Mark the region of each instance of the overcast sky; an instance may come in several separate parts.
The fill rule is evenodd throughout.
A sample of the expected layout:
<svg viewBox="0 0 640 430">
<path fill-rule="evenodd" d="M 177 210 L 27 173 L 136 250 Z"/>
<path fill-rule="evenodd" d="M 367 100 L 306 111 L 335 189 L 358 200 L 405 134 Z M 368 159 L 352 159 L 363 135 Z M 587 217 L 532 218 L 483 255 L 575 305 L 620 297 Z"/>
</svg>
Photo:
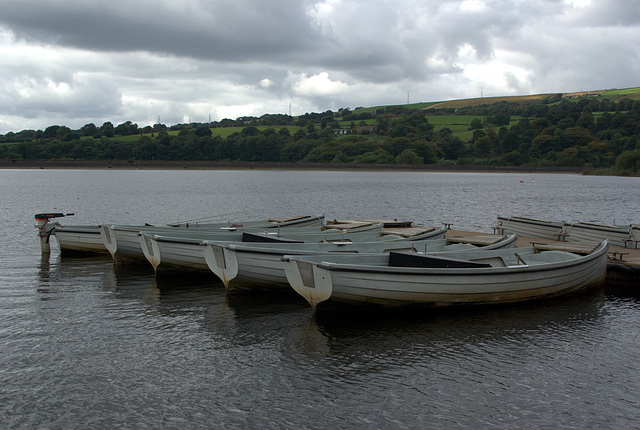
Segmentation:
<svg viewBox="0 0 640 430">
<path fill-rule="evenodd" d="M 143 126 L 161 122 L 168 125 L 190 121 L 201 122 L 268 113 L 302 113 L 389 104 L 465 98 L 563 92 L 640 86 L 640 0 L 164 0 L 0 0 L 0 134 L 27 129 L 43 129 L 50 125 L 65 125 L 75 129 L 91 122 L 99 126 L 109 120 L 115 125 L 129 120 Z"/>
</svg>

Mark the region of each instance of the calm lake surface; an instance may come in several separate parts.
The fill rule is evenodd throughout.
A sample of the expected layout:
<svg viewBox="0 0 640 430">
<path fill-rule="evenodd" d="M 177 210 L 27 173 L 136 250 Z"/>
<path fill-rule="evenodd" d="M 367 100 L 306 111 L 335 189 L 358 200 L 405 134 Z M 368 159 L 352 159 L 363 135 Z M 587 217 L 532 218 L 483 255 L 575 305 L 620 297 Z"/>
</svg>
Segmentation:
<svg viewBox="0 0 640 430">
<path fill-rule="evenodd" d="M 449 222 L 456 228 L 490 233 L 498 215 L 517 215 L 554 220 L 640 223 L 640 179 L 546 174 L 499 174 L 400 172 L 226 171 L 0 170 L 0 242 L 0 428 L 165 428 L 174 429 L 237 428 L 383 428 L 525 428 L 628 429 L 640 427 L 640 297 L 608 286 L 572 297 L 535 304 L 461 312 L 426 312 L 422 314 L 315 317 L 305 301 L 296 297 L 226 297 L 223 286 L 211 278 L 156 279 L 150 268 L 115 268 L 110 258 L 62 258 L 55 248 L 49 258 L 41 256 L 33 214 L 40 212 L 75 212 L 75 216 L 59 220 L 64 224 L 159 223 L 206 218 L 221 221 L 259 219 L 283 215 L 324 214 L 328 219 L 399 218 L 437 227 Z"/>
</svg>

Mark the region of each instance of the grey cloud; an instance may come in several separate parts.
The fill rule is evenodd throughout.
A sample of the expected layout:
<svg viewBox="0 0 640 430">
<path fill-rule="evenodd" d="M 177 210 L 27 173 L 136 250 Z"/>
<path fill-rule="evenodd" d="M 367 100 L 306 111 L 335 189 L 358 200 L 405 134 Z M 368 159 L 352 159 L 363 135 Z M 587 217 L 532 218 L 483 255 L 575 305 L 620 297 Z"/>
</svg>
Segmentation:
<svg viewBox="0 0 640 430">
<path fill-rule="evenodd" d="M 149 51 L 196 58 L 205 58 L 228 61 L 240 61 L 274 55 L 278 56 L 280 52 L 298 51 L 309 45 L 315 36 L 305 22 L 303 4 L 294 0 L 282 1 L 238 1 L 196 2 L 187 7 L 191 3 L 184 3 L 140 0 L 136 2 L 118 0 L 107 2 L 89 2 L 33 0 L 28 2 L 12 0 L 0 1 L 0 23 L 14 32 L 19 39 L 34 42 L 103 51 Z"/>
<path fill-rule="evenodd" d="M 617 27 L 636 26 L 640 24 L 640 3 L 636 0 L 607 0 L 605 1 L 592 1 L 588 8 L 579 8 L 573 11 L 570 19 L 574 24 L 587 26 L 596 28 L 612 26 Z"/>
<path fill-rule="evenodd" d="M 315 4 L 295 0 L 277 1 L 228 0 L 213 2 L 161 2 L 116 0 L 111 2 L 29 1 L 6 0 L 0 3 L 0 23 L 14 32 L 19 39 L 33 42 L 92 50 L 122 52 L 144 51 L 216 61 L 240 63 L 263 61 L 301 68 L 330 68 L 349 71 L 357 78 L 379 82 L 391 79 L 410 77 L 421 79 L 432 72 L 425 66 L 425 59 L 436 55 L 453 65 L 458 48 L 466 43 L 474 47 L 480 60 L 490 58 L 492 51 L 491 32 L 502 27 L 516 25 L 513 14 L 500 22 L 500 16 L 514 8 L 473 12 L 459 11 L 460 1 L 410 1 L 400 5 L 396 3 L 360 1 L 338 3 L 331 23 L 315 21 L 309 12 Z"/>
<path fill-rule="evenodd" d="M 117 87 L 110 82 L 94 77 L 73 78 L 67 85 L 66 82 L 62 91 L 57 84 L 42 78 L 24 78 L 18 82 L 20 91 L 13 87 L 5 87 L 0 93 L 0 100 L 5 109 L 11 114 L 19 114 L 27 118 L 45 118 L 55 116 L 62 112 L 69 118 L 89 118 L 103 115 L 108 112 L 117 112 L 121 107 L 121 95 Z"/>
</svg>

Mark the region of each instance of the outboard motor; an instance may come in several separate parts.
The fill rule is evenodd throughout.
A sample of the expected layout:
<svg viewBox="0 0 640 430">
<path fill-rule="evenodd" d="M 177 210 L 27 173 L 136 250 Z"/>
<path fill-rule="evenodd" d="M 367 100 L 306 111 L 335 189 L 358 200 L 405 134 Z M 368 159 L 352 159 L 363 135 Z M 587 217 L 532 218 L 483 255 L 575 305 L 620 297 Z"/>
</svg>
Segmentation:
<svg viewBox="0 0 640 430">
<path fill-rule="evenodd" d="M 66 214 L 60 213 L 41 213 L 35 215 L 36 223 L 35 227 L 39 230 L 38 234 L 40 239 L 41 249 L 42 253 L 50 253 L 50 237 L 54 230 L 57 225 L 61 225 L 57 222 L 51 223 L 50 221 L 57 218 L 68 216 L 72 216 L 75 214 L 71 213 Z"/>
</svg>

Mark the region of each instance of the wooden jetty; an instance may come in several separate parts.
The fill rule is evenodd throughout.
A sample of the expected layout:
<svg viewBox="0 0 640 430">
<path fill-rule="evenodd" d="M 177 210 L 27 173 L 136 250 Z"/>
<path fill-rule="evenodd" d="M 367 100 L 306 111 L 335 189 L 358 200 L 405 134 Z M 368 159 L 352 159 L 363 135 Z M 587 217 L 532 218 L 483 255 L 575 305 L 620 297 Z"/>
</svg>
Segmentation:
<svg viewBox="0 0 640 430">
<path fill-rule="evenodd" d="M 607 283 L 618 286 L 628 286 L 640 291 L 640 248 L 615 246 L 611 245 L 608 253 L 607 276 Z M 573 242 L 569 242 L 547 239 L 528 237 L 518 237 L 517 242 L 517 247 L 529 247 L 533 246 L 541 250 L 550 249 L 561 250 L 578 253 L 588 253 L 597 244 Z M 453 242 L 463 239 L 468 241 L 469 237 L 477 237 L 479 242 L 487 242 L 489 236 L 499 237 L 490 234 L 457 230 L 447 230 L 446 237 L 448 241 Z"/>
</svg>

